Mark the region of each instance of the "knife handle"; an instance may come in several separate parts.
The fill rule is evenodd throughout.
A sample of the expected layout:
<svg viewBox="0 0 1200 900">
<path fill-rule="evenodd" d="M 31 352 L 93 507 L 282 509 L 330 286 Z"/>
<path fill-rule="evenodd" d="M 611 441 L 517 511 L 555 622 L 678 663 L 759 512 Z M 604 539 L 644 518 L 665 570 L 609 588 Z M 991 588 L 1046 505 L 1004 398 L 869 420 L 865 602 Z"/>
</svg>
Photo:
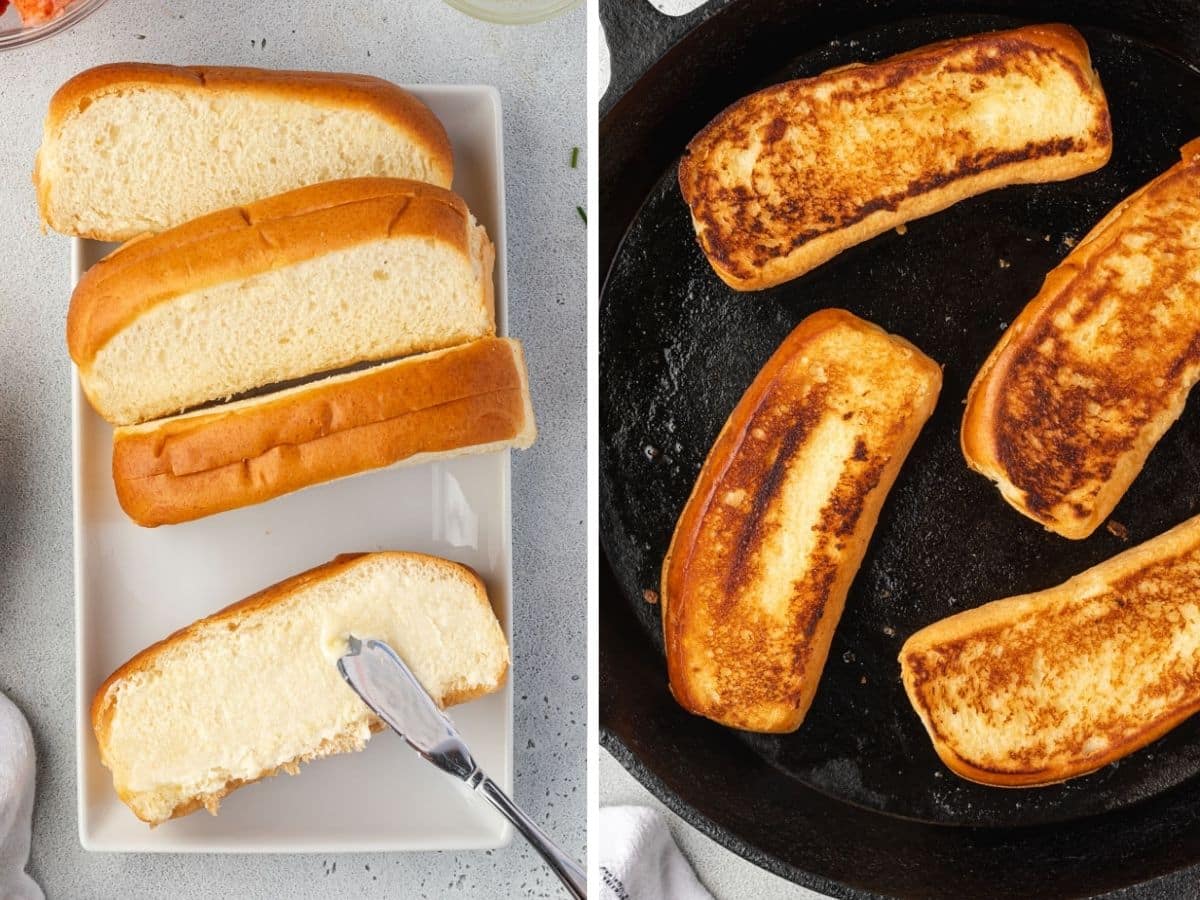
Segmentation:
<svg viewBox="0 0 1200 900">
<path fill-rule="evenodd" d="M 503 790 L 485 774 L 474 788 L 483 794 L 522 834 L 561 880 L 575 900 L 586 900 L 587 892 L 585 873 L 581 867 L 558 847 L 512 800 Z"/>
</svg>

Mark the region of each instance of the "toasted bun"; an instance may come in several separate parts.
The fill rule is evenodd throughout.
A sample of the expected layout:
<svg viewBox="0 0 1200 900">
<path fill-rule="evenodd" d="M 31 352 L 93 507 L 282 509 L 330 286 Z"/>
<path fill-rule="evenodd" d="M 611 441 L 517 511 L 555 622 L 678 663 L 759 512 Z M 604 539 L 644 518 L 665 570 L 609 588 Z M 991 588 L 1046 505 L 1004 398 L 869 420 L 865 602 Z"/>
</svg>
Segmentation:
<svg viewBox="0 0 1200 900">
<path fill-rule="evenodd" d="M 1039 786 L 1090 773 L 1152 742 L 1200 709 L 1200 520 L 1198 516 L 1049 590 L 997 601 L 943 620 L 918 631 L 903 646 L 900 659 L 904 687 L 944 763 L 957 774 L 974 782 L 1003 787 Z"/>
<path fill-rule="evenodd" d="M 393 179 L 354 179 L 315 185 L 235 209 L 214 213 L 166 232 L 125 245 L 88 270 L 75 289 L 68 312 L 67 339 L 84 390 L 95 409 L 112 424 L 134 424 L 260 387 L 356 364 L 450 346 L 494 333 L 492 269 L 495 251 L 458 195 L 432 185 Z"/>
<path fill-rule="evenodd" d="M 1141 470 L 1151 450 L 1182 412 L 1189 393 L 1200 373 L 1200 139 L 1184 146 L 1181 161 L 1113 209 L 1046 279 L 1039 293 L 1010 326 L 970 388 L 961 431 L 962 450 L 970 467 L 993 480 L 1012 507 L 1057 533 L 1072 539 L 1086 538 L 1107 518 Z"/>
<path fill-rule="evenodd" d="M 776 85 L 740 100 L 717 116 L 689 145 L 679 168 L 679 182 L 702 248 L 718 275 L 735 290 L 757 290 L 800 276 L 844 250 L 907 221 L 937 212 L 965 198 L 1009 184 L 1061 180 L 1092 171 L 1107 162 L 1112 151 L 1108 106 L 1082 36 L 1067 26 L 1043 25 L 968 37 L 929 46 L 870 65 L 846 66 L 812 78 Z"/>
<path fill-rule="evenodd" d="M 799 727 L 813 699 L 837 623 L 885 499 L 911 446 L 934 408 L 941 385 L 940 367 L 909 343 L 841 310 L 824 310 L 802 321 L 766 364 L 730 416 L 712 448 L 680 518 L 663 565 L 661 605 L 671 691 L 682 707 L 726 725 L 758 732 L 790 732 Z"/>
<path fill-rule="evenodd" d="M 34 174 L 42 220 L 61 233 L 107 241 L 124 241 L 141 233 L 164 230 L 206 213 L 323 181 L 360 176 L 385 176 L 420 180 L 449 188 L 453 173 L 452 149 L 442 125 L 423 103 L 394 85 L 370 76 L 221 67 L 180 67 L 139 63 L 117 63 L 86 70 L 65 83 L 52 98 Z"/>
<path fill-rule="evenodd" d="M 509 447 L 528 448 L 537 436 L 521 345 L 513 339 L 486 338 L 462 346 L 413 357 L 212 409 L 114 430 L 113 475 L 119 504 L 134 521 L 143 526 L 177 523 L 263 501 L 314 484 L 397 463 L 413 463 Z"/>
<path fill-rule="evenodd" d="M 103 764 L 111 771 L 118 795 L 140 819 L 154 825 L 203 807 L 215 814 L 221 799 L 233 789 L 284 770 L 296 774 L 299 764 L 322 756 L 361 749 L 380 722 L 342 680 L 335 666 L 349 636 L 382 639 L 397 651 L 439 705 L 456 704 L 494 691 L 502 685 L 509 663 L 508 645 L 479 578 L 466 566 L 414 553 L 381 552 L 347 555 L 281 583 L 187 627 L 136 655 L 108 678 L 95 694 L 90 714 Z"/>
</svg>

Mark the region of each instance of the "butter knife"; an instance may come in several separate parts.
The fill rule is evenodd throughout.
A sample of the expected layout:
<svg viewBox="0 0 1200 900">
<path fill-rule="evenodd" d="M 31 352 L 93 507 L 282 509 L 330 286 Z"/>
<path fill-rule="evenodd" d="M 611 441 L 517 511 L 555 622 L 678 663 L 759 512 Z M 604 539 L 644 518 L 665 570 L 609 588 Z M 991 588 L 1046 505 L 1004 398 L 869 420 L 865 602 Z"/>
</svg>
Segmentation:
<svg viewBox="0 0 1200 900">
<path fill-rule="evenodd" d="M 561 880 L 574 898 L 586 899 L 586 878 L 582 868 L 554 844 L 544 832 L 479 767 L 451 721 L 438 707 L 402 659 L 384 642 L 372 639 L 360 640 L 351 635 L 348 640 L 349 651 L 336 661 L 340 674 L 371 710 L 429 762 L 465 782 L 468 786 L 488 799 L 522 834 Z"/>
</svg>

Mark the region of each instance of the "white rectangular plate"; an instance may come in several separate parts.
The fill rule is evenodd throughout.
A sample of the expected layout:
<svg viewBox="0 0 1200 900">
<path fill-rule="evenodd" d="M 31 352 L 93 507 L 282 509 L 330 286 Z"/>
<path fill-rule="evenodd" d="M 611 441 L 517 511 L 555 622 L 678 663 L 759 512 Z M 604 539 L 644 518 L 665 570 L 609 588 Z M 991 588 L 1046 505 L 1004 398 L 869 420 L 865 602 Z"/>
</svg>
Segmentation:
<svg viewBox="0 0 1200 900">
<path fill-rule="evenodd" d="M 107 851 L 222 852 L 325 852 L 492 848 L 508 844 L 511 828 L 484 802 L 425 762 L 389 731 L 375 737 L 364 752 L 321 759 L 303 767 L 300 777 L 281 775 L 244 788 L 226 798 L 217 817 L 198 812 L 151 830 L 121 803 L 99 758 L 90 720 L 91 697 L 106 677 L 132 655 L 177 629 L 269 585 L 349 551 L 403 549 L 439 555 L 471 566 L 484 578 L 497 613 L 511 642 L 511 531 L 508 451 L 413 467 L 382 470 L 304 490 L 267 503 L 175 526 L 144 530 L 127 519 L 117 504 L 111 477 L 111 428 L 91 410 L 73 377 L 73 432 L 78 796 L 80 839 L 85 849 Z M 487 230 L 496 247 L 496 312 L 499 333 L 506 333 L 505 226 L 501 111 L 498 91 L 486 86 L 411 86 L 446 125 L 456 154 L 454 187 Z M 453 709 L 451 715 L 482 767 L 509 792 L 512 785 L 512 681 L 496 694 Z M 73 256 L 74 281 L 109 249 L 109 245 L 77 239 Z"/>
</svg>

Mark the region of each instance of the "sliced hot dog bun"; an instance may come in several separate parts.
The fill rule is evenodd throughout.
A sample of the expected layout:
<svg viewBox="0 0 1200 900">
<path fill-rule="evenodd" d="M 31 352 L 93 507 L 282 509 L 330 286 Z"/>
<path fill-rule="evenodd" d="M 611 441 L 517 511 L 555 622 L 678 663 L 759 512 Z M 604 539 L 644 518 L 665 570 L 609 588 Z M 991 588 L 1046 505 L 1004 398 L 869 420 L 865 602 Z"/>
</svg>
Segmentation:
<svg viewBox="0 0 1200 900">
<path fill-rule="evenodd" d="M 1200 374 L 1196 350 L 1200 337 L 1200 138 L 1183 146 L 1179 162 L 1114 207 L 1046 278 L 1040 291 L 1008 328 L 971 385 L 961 431 L 961 445 L 968 465 L 995 482 L 1005 500 L 1020 512 L 1066 538 L 1084 539 L 1105 521 L 1137 477 L 1155 445 L 1179 417 Z"/>
<path fill-rule="evenodd" d="M 176 523 L 263 501 L 314 484 L 397 463 L 409 464 L 510 447 L 527 448 L 537 436 L 523 355 L 517 340 L 489 337 L 462 346 L 413 357 L 211 409 L 114 431 L 113 474 L 118 501 L 134 521 L 145 526 Z"/>
<path fill-rule="evenodd" d="M 86 70 L 65 83 L 52 98 L 34 173 L 42 219 L 51 228 L 66 234 L 108 241 L 122 241 L 141 233 L 164 230 L 203 214 L 322 181 L 373 175 L 416 179 L 449 188 L 453 172 L 451 145 L 441 123 L 421 101 L 393 84 L 370 76 L 221 67 L 180 67 L 139 63 L 117 63 Z"/>
<path fill-rule="evenodd" d="M 805 318 L 772 355 L 730 415 L 708 455 L 679 520 L 663 564 L 661 609 L 671 692 L 683 708 L 727 726 L 758 732 L 791 732 L 800 726 L 814 698 L 836 627 L 888 493 L 920 431 L 935 407 L 942 380 L 941 368 L 910 343 L 842 310 L 826 309 Z"/>
<path fill-rule="evenodd" d="M 1084 39 L 1075 29 L 1060 25 L 1039 25 L 948 40 L 867 65 L 845 66 L 808 78 L 771 86 L 729 106 L 692 140 L 679 166 L 679 183 L 702 249 L 719 277 L 736 290 L 759 290 L 803 275 L 846 249 L 908 221 L 935 213 L 965 198 L 1011 184 L 1061 180 L 1095 170 L 1108 161 L 1113 143 L 1107 104 Z"/>
<path fill-rule="evenodd" d="M 381 723 L 341 678 L 335 666 L 349 635 L 384 640 L 402 657 L 437 703 L 446 707 L 498 690 L 508 670 L 509 648 L 480 579 L 468 568 L 442 559 L 412 553 L 380 552 L 345 556 L 276 585 L 185 628 L 136 655 L 111 675 L 96 693 L 90 713 L 103 764 L 111 771 L 117 793 L 139 818 L 153 825 L 204 807 L 215 814 L 221 799 L 233 789 L 284 770 L 295 774 L 300 763 L 331 754 L 359 750 Z"/>
<path fill-rule="evenodd" d="M 956 774 L 971 781 L 1001 787 L 1028 787 L 1052 784 L 1093 772 L 1152 742 L 1200 711 L 1200 519 L 1196 516 L 1161 535 L 1113 557 L 1052 588 L 988 603 L 933 623 L 910 636 L 900 652 L 903 685 L 940 758 Z"/>
<path fill-rule="evenodd" d="M 492 269 L 495 250 L 459 196 L 438 187 L 412 181 L 370 178 L 324 183 L 204 217 L 165 232 L 127 244 L 88 270 L 75 289 L 68 312 L 67 343 L 86 394 L 97 412 L 114 424 L 133 424 L 239 394 L 252 389 L 353 365 L 446 347 L 494 334 Z"/>
</svg>

